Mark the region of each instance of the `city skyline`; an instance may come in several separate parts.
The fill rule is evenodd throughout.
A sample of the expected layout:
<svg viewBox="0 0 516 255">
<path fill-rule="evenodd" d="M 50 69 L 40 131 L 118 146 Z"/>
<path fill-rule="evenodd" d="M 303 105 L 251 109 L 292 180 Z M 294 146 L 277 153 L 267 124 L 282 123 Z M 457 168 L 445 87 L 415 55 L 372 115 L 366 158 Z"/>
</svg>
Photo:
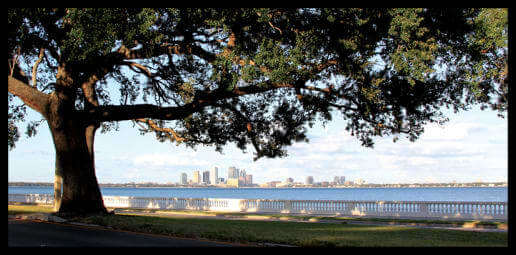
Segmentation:
<svg viewBox="0 0 516 255">
<path fill-rule="evenodd" d="M 375 147 L 371 149 L 360 146 L 360 142 L 343 129 L 343 122 L 338 115 L 324 127 L 318 124 L 308 132 L 309 143 L 296 143 L 287 148 L 289 156 L 282 158 L 253 160 L 253 150 L 251 145 L 245 154 L 233 145 L 226 146 L 222 154 L 217 152 L 211 147 L 198 146 L 196 150 L 168 143 L 159 143 L 150 135 L 141 136 L 136 129 L 130 127 L 131 122 L 120 122 L 120 132 L 97 133 L 95 141 L 96 172 L 99 183 L 153 182 L 158 183 L 179 182 L 180 173 L 200 169 L 208 170 L 214 166 L 218 167 L 220 176 L 226 175 L 227 167 L 236 166 L 253 173 L 253 182 L 260 183 L 285 179 L 291 177 L 298 181 L 303 181 L 306 176 L 312 176 L 319 181 L 324 175 L 329 182 L 335 176 L 345 176 L 350 180 L 361 178 L 370 183 L 399 183 L 470 182 L 480 181 L 494 182 L 507 181 L 508 149 L 508 136 L 507 118 L 503 119 L 496 116 L 496 112 L 474 109 L 460 114 L 447 113 L 451 120 L 442 126 L 425 125 L 425 131 L 417 141 L 411 142 L 404 138 L 393 144 L 392 137 L 375 138 Z M 26 138 L 23 134 L 13 150 L 8 151 L 8 179 L 12 182 L 20 181 L 33 182 L 53 182 L 54 177 L 55 153 L 47 125 L 43 121 L 36 137 Z M 29 110 L 27 119 L 38 119 L 38 115 Z"/>
<path fill-rule="evenodd" d="M 248 174 L 245 169 L 241 169 L 234 166 L 227 167 L 227 174 L 225 178 L 218 176 L 218 167 L 212 167 L 209 171 L 203 170 L 195 170 L 191 171 L 191 175 L 188 174 L 188 172 L 181 172 L 179 176 L 179 181 L 174 183 L 181 185 L 196 184 L 208 184 L 212 185 L 219 184 L 219 182 L 227 182 L 227 180 L 231 178 L 250 177 L 250 182 L 248 179 L 244 179 L 247 184 L 260 184 L 258 183 L 252 183 L 252 174 Z M 297 183 L 312 184 L 324 182 L 333 183 L 340 185 L 358 183 L 363 184 L 367 182 L 361 178 L 354 180 L 346 180 L 345 176 L 334 176 L 332 177 L 326 176 L 320 180 L 315 179 L 314 176 L 306 176 L 304 180 L 296 180 L 295 177 L 287 177 L 287 179 L 283 181 L 279 180 L 269 181 L 270 182 Z M 208 172 L 209 176 L 209 181 L 206 181 L 205 177 Z M 200 178 L 201 172 L 203 177 Z M 189 178 L 190 175 L 193 178 Z M 172 183 L 171 181 L 166 183 Z"/>
<path fill-rule="evenodd" d="M 249 186 L 253 184 L 252 174 L 247 174 L 245 169 L 240 169 L 233 166 L 228 167 L 227 176 L 226 178 L 218 176 L 218 167 L 211 167 L 211 169 L 207 171 L 203 170 L 194 170 L 192 173 L 192 177 L 190 180 L 188 177 L 188 173 L 184 172 L 180 172 L 179 181 L 175 183 L 182 185 L 200 184 L 207 185 L 212 185 L 225 184 L 239 186 Z M 202 172 L 202 178 L 200 177 Z"/>
</svg>

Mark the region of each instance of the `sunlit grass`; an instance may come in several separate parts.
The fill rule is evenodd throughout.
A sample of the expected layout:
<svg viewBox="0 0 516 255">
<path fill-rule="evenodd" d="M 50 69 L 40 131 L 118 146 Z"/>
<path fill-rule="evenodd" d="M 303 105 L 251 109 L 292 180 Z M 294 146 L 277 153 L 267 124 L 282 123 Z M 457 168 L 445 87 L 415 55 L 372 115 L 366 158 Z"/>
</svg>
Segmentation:
<svg viewBox="0 0 516 255">
<path fill-rule="evenodd" d="M 483 233 L 464 231 L 414 228 L 395 226 L 372 226 L 332 223 L 281 222 L 275 221 L 260 221 L 178 218 L 171 218 L 128 215 L 114 215 L 102 217 L 93 217 L 81 219 L 87 223 L 109 226 L 126 230 L 138 231 L 188 237 L 213 239 L 218 240 L 248 243 L 277 243 L 301 246 L 333 246 L 337 247 L 354 246 L 406 246 L 410 247 L 439 246 L 507 246 L 507 233 Z"/>
<path fill-rule="evenodd" d="M 53 213 L 54 211 L 53 206 L 41 205 L 8 205 L 8 215 L 20 214 L 41 213 Z"/>
<path fill-rule="evenodd" d="M 164 217 L 168 217 L 172 214 L 178 214 L 215 216 L 219 216 L 235 218 L 264 219 L 290 220 L 313 221 L 335 221 L 345 223 L 350 221 L 369 222 L 374 222 L 390 224 L 404 223 L 409 225 L 424 224 L 449 225 L 457 227 L 461 227 L 489 226 L 503 229 L 507 229 L 507 222 L 499 220 L 495 221 L 464 220 L 458 219 L 453 220 L 437 219 L 433 220 L 429 219 L 409 219 L 387 218 L 366 218 L 354 217 L 332 216 L 295 215 L 273 214 L 248 213 L 234 212 L 222 212 L 202 211 L 180 210 L 141 209 L 131 209 L 123 210 L 117 209 L 121 213 L 131 214 L 131 212 L 152 212 Z"/>
<path fill-rule="evenodd" d="M 442 246 L 508 246 L 508 232 L 479 232 L 395 226 L 395 225 L 376 226 L 335 223 L 321 223 L 255 220 L 233 220 L 188 217 L 160 216 L 145 216 L 126 213 L 104 216 L 94 216 L 69 219 L 74 221 L 112 227 L 116 229 L 166 235 L 179 237 L 202 238 L 214 240 L 255 244 L 260 243 L 273 243 L 293 245 L 307 247 L 347 247 L 351 246 L 358 247 L 419 247 Z M 52 207 L 30 206 L 15 206 L 9 205 L 9 214 L 24 212 L 52 212 Z"/>
</svg>

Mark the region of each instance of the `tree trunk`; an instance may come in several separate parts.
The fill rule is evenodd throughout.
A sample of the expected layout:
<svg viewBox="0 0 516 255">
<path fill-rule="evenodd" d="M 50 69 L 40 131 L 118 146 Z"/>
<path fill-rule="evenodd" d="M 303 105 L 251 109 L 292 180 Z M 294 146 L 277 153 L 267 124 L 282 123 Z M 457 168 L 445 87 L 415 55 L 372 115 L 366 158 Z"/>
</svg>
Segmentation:
<svg viewBox="0 0 516 255">
<path fill-rule="evenodd" d="M 95 172 L 93 152 L 93 139 L 98 125 L 89 123 L 73 118 L 73 114 L 69 114 L 63 113 L 63 109 L 60 100 L 54 100 L 49 109 L 48 122 L 52 135 L 56 151 L 54 196 L 55 200 L 54 206 L 58 214 L 63 215 L 90 214 L 103 214 L 107 213 L 98 184 Z"/>
<path fill-rule="evenodd" d="M 57 199 L 55 204 L 56 210 L 59 214 L 84 214 L 107 213 L 100 191 L 95 172 L 94 164 L 93 151 L 88 149 L 88 138 L 92 137 L 92 130 L 80 124 L 69 123 L 67 128 L 60 130 L 51 127 L 56 153 L 56 181 L 55 186 Z M 89 141 L 93 142 L 93 138 Z M 61 196 L 59 200 L 59 193 Z"/>
</svg>

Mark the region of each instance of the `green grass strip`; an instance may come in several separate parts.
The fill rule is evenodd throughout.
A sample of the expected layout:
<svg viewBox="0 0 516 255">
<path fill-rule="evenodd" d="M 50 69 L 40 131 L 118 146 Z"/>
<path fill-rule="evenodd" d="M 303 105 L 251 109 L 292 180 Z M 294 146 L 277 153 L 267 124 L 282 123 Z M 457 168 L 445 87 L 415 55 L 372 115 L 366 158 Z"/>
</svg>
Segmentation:
<svg viewBox="0 0 516 255">
<path fill-rule="evenodd" d="M 441 247 L 455 247 L 508 246 L 508 232 L 483 232 L 417 228 L 392 225 L 373 226 L 369 225 L 341 224 L 345 222 L 325 223 L 296 222 L 282 221 L 255 221 L 234 219 L 228 220 L 188 217 L 175 217 L 171 215 L 152 216 L 142 215 L 117 214 L 105 216 L 93 216 L 70 219 L 72 221 L 111 227 L 115 229 L 173 236 L 253 244 L 262 243 L 270 243 L 285 244 L 306 247 Z M 51 207 L 41 208 L 32 206 L 22 209 L 17 206 L 9 206 L 9 214 L 23 212 L 51 212 Z"/>
</svg>

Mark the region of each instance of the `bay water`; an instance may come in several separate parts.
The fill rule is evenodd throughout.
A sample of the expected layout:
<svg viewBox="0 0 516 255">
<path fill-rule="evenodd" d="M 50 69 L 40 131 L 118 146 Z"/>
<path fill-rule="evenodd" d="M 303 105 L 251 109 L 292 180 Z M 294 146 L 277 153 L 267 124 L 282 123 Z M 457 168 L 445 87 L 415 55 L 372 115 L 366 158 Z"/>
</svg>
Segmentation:
<svg viewBox="0 0 516 255">
<path fill-rule="evenodd" d="M 349 200 L 372 201 L 471 201 L 494 202 L 508 202 L 508 187 L 446 187 L 424 188 L 212 188 L 147 187 L 143 188 L 117 187 L 101 187 L 101 193 L 105 196 L 115 196 L 185 198 L 223 198 L 256 199 L 297 200 Z M 53 194 L 53 187 L 49 186 L 8 186 L 8 194 Z"/>
</svg>

